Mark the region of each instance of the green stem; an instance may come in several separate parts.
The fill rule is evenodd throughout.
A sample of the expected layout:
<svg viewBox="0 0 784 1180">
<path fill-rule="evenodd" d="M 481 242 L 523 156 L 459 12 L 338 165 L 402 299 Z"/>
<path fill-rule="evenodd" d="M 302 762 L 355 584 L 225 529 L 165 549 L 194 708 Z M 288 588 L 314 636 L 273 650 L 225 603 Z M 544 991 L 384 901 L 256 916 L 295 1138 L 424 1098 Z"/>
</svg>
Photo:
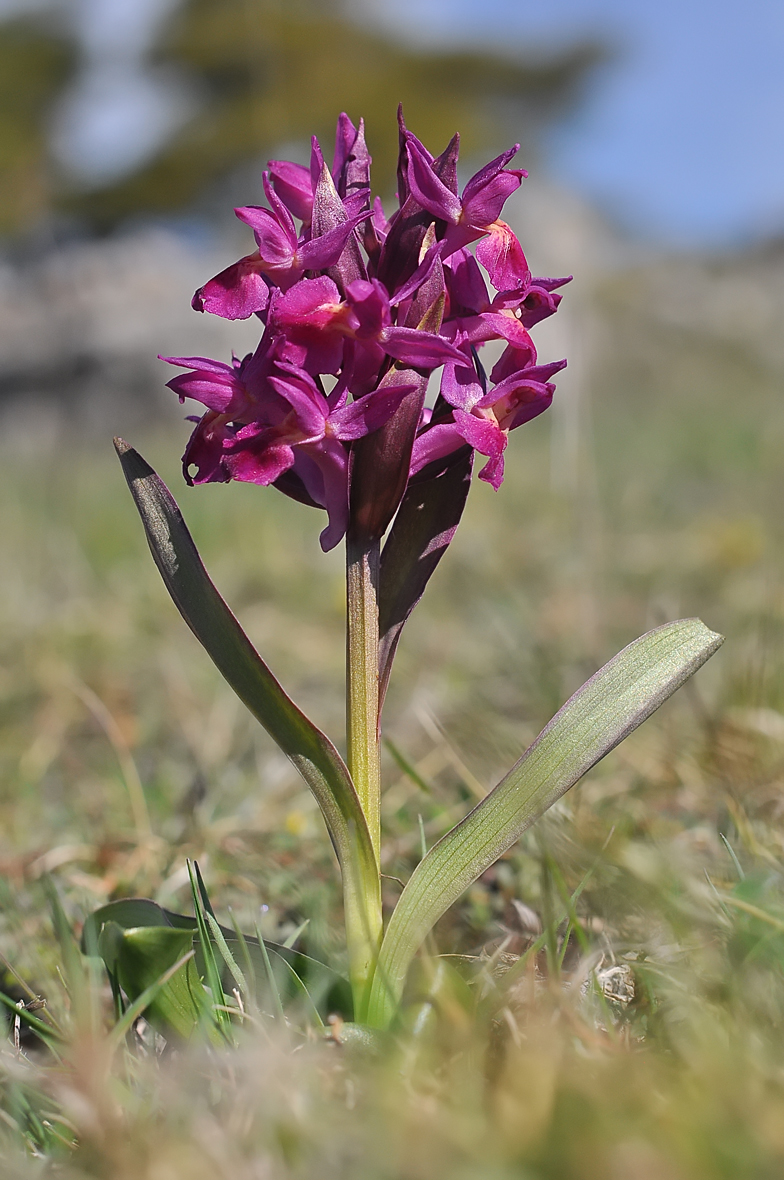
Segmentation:
<svg viewBox="0 0 784 1180">
<path fill-rule="evenodd" d="M 366 819 L 377 861 L 380 853 L 380 762 L 379 739 L 378 608 L 380 541 L 358 542 L 347 540 L 347 703 L 346 710 L 348 766 Z"/>
<path fill-rule="evenodd" d="M 380 541 L 360 542 L 347 539 L 347 698 L 346 705 L 347 763 L 367 824 L 375 860 L 373 874 L 365 862 L 355 881 L 345 890 L 347 935 L 356 1020 L 364 1020 L 383 930 L 380 882 L 380 801 L 379 698 L 378 650 L 378 596 Z M 354 895 L 358 885 L 362 896 Z"/>
</svg>

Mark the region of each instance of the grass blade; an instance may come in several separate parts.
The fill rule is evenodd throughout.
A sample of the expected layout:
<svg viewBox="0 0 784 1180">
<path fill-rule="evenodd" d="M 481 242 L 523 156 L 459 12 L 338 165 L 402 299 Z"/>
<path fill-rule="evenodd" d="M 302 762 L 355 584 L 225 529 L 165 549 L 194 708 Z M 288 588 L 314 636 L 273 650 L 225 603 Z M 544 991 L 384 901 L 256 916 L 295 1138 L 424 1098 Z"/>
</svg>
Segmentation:
<svg viewBox="0 0 784 1180">
<path fill-rule="evenodd" d="M 192 862 L 186 861 L 192 890 L 194 910 L 197 923 L 199 942 L 205 968 L 205 981 L 212 997 L 211 1007 L 217 1024 L 229 1042 L 233 1044 L 230 1032 L 230 1020 L 227 1013 L 221 1010 L 224 1000 L 224 995 L 221 978 L 201 901 Z"/>
<path fill-rule="evenodd" d="M 219 951 L 234 979 L 243 997 L 247 998 L 250 994 L 248 982 L 239 967 L 231 953 L 219 925 L 211 912 L 205 912 L 205 918 Z"/>
<path fill-rule="evenodd" d="M 310 923 L 310 919 L 307 918 L 286 938 L 282 944 L 287 949 L 293 949 L 304 931 Z"/>
<path fill-rule="evenodd" d="M 273 971 L 265 940 L 257 922 L 256 927 L 257 937 L 263 960 L 275 1011 L 275 1016 L 281 1027 L 285 1027 L 285 1015 L 277 981 Z"/>
</svg>

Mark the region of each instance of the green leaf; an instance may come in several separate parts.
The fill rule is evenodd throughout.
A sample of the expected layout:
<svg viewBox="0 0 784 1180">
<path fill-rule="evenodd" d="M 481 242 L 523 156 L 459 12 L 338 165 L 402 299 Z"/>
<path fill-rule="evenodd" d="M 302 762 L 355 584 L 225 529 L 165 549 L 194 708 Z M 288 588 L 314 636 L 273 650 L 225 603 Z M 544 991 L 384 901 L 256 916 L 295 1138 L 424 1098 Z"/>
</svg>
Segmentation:
<svg viewBox="0 0 784 1180">
<path fill-rule="evenodd" d="M 591 768 L 648 717 L 714 653 L 724 640 L 694 618 L 665 625 L 635 640 L 583 685 L 556 715 L 501 782 L 465 818 L 432 847 L 412 875 L 393 914 L 383 942 L 369 1004 L 368 1023 L 385 1028 L 395 1012 L 410 963 L 430 930 L 463 891 L 505 852 L 520 835 Z"/>
<path fill-rule="evenodd" d="M 380 882 L 378 866 L 362 808 L 348 770 L 333 744 L 293 703 L 254 648 L 209 577 L 177 505 L 169 490 L 145 460 L 123 440 L 117 438 L 114 443 L 130 489 L 142 520 L 151 552 L 173 601 L 230 686 L 293 763 L 314 794 L 324 816 L 342 870 L 352 981 L 360 991 L 373 969 L 379 934 L 374 914 L 380 913 Z"/>
<path fill-rule="evenodd" d="M 122 1011 L 118 1015 L 117 1023 L 113 1027 L 109 1036 L 109 1041 L 116 1047 L 128 1033 L 139 1016 L 149 1013 L 154 1001 L 173 978 L 193 959 L 194 952 L 191 948 L 179 959 Z M 205 1012 L 205 1023 L 208 1016 Z"/>
<path fill-rule="evenodd" d="M 266 948 L 272 955 L 284 961 L 290 970 L 277 977 L 286 1002 L 300 997 L 303 984 L 324 1017 L 335 1012 L 351 1019 L 353 1011 L 350 985 L 346 979 L 326 965 L 301 952 L 265 939 Z M 85 920 L 82 936 L 83 947 L 100 947 L 101 932 L 107 923 L 113 923 L 123 929 L 144 927 L 163 927 L 188 932 L 196 951 L 196 967 L 203 977 L 207 971 L 198 936 L 197 918 L 168 911 L 150 899 L 133 898 L 114 901 L 98 909 Z M 255 976 L 258 990 L 266 987 L 267 973 L 265 961 L 257 938 L 249 936 L 240 939 L 236 930 L 220 925 L 218 929 L 230 954 L 237 963 L 246 962 L 246 956 L 250 956 L 252 972 Z M 224 975 L 225 991 L 230 992 L 233 985 L 232 973 L 227 965 Z M 111 962 L 101 953 L 108 970 L 113 973 Z M 292 983 L 295 975 L 301 983 Z"/>
<path fill-rule="evenodd" d="M 97 944 L 108 971 L 113 975 L 132 1004 L 144 995 L 148 1000 L 140 1007 L 152 1024 L 166 1035 L 175 1035 L 181 1039 L 190 1039 L 198 1029 L 204 1028 L 215 1043 L 221 1043 L 223 1039 L 210 1016 L 211 1001 L 204 988 L 193 958 L 188 959 L 162 984 L 161 979 L 177 964 L 193 951 L 193 936 L 190 931 L 170 927 L 146 926 L 123 930 L 115 921 L 103 925 Z"/>
</svg>

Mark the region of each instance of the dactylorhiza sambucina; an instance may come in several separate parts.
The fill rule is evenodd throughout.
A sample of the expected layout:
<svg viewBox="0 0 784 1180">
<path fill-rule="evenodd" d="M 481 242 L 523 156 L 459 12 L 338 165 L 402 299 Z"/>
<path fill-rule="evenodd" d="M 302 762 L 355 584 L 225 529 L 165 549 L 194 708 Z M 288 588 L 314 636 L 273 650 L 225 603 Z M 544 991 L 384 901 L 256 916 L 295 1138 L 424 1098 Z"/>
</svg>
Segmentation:
<svg viewBox="0 0 784 1180">
<path fill-rule="evenodd" d="M 518 148 L 512 147 L 471 177 L 460 196 L 457 183 L 458 135 L 436 159 L 400 120 L 398 207 L 388 221 L 378 198 L 371 200 L 369 156 L 361 120 L 358 129 L 344 113 L 338 120 L 333 168 L 327 168 L 317 139 L 313 140 L 310 166 L 271 160 L 262 180 L 268 207 L 248 206 L 234 211 L 254 232 L 257 249 L 206 283 L 194 296 L 193 307 L 233 320 L 257 316 L 265 326 L 257 351 L 229 364 L 201 358 L 163 358 L 187 370 L 168 383 L 176 393 L 206 405 L 183 455 L 188 483 L 240 480 L 275 487 L 301 501 L 327 510 L 328 523 L 320 539 L 325 550 L 333 548 L 348 530 L 351 500 L 373 498 L 373 505 L 357 503 L 356 517 L 379 536 L 396 512 L 409 478 L 470 448 L 487 458 L 479 476 L 497 488 L 502 483 L 508 432 L 546 410 L 554 393 L 552 378 L 567 362 L 540 364 L 528 329 L 557 310 L 560 287 L 569 280 L 533 278 L 516 235 L 500 217 L 505 202 L 527 173 L 508 167 Z M 381 456 L 386 473 L 384 489 L 350 490 L 351 455 L 364 438 L 364 469 Z M 484 343 L 501 340 L 506 346 L 487 378 L 478 355 Z M 428 379 L 441 368 L 440 391 L 432 409 L 424 404 Z"/>
</svg>

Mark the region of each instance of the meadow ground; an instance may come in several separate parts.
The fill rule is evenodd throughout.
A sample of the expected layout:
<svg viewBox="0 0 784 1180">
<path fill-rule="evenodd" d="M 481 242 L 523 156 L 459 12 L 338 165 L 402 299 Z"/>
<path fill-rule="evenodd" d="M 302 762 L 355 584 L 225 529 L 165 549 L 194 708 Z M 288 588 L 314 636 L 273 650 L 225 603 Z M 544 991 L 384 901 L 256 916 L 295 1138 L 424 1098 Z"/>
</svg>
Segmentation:
<svg viewBox="0 0 784 1180">
<path fill-rule="evenodd" d="M 281 940 L 308 919 L 301 941 L 309 952 L 341 966 L 339 894 L 332 854 L 314 803 L 270 741 L 234 699 L 165 597 L 108 439 L 53 438 L 31 428 L 8 431 L 2 444 L 0 632 L 0 950 L 16 971 L 75 1031 L 63 1063 L 7 1043 L 0 1058 L 0 1156 L 4 1176 L 176 1180 L 319 1177 L 567 1180 L 779 1177 L 784 1169 L 784 590 L 784 413 L 780 378 L 752 354 L 674 325 L 653 327 L 634 308 L 632 275 L 602 294 L 605 320 L 587 404 L 574 420 L 545 416 L 513 437 L 503 490 L 475 486 L 458 536 L 403 637 L 385 717 L 385 886 L 391 902 L 420 855 L 420 815 L 430 843 L 492 786 L 570 693 L 627 641 L 664 620 L 696 614 L 728 640 L 706 669 L 566 797 L 438 926 L 438 950 L 485 963 L 487 980 L 500 979 L 543 926 L 546 936 L 493 1022 L 473 1021 L 447 1002 L 433 1037 L 406 1037 L 382 1059 L 357 1058 L 336 1043 L 285 1039 L 270 1021 L 242 1031 L 237 1051 L 117 1052 L 109 1065 L 104 1041 L 69 1015 L 44 883 L 52 876 L 74 925 L 109 898 L 144 894 L 174 909 L 188 908 L 187 856 L 199 860 L 216 909 L 251 930 L 261 904 L 263 933 Z M 320 726 L 340 740 L 343 705 L 343 586 L 340 556 L 320 554 L 316 514 L 270 491 L 235 485 L 187 490 L 177 474 L 181 435 L 165 427 L 131 439 L 173 488 L 216 583 L 285 687 Z M 588 873 L 571 924 L 563 907 Z"/>
</svg>

